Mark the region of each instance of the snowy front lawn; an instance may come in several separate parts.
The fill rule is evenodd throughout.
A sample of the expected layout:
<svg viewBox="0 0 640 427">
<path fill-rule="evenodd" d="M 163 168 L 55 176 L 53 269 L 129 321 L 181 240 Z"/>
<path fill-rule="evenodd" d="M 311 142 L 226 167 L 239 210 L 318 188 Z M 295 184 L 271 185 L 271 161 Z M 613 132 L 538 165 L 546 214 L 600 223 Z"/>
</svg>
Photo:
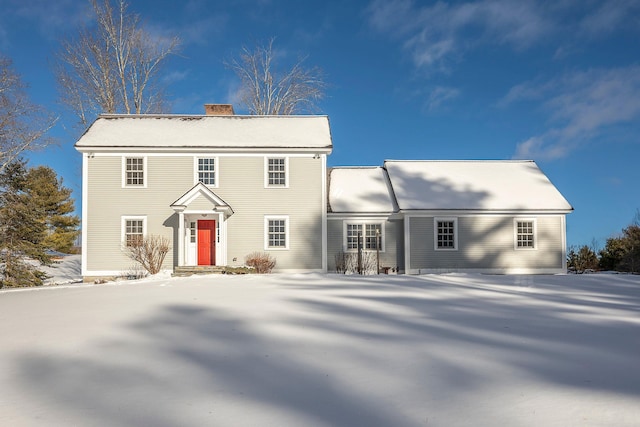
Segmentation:
<svg viewBox="0 0 640 427">
<path fill-rule="evenodd" d="M 640 276 L 622 275 L 516 276 L 447 275 L 363 277 L 315 275 L 215 276 L 155 279 L 99 285 L 83 285 L 0 292 L 0 320 L 3 325 L 0 372 L 0 425 L 185 426 L 639 426 L 640 418 Z"/>
</svg>

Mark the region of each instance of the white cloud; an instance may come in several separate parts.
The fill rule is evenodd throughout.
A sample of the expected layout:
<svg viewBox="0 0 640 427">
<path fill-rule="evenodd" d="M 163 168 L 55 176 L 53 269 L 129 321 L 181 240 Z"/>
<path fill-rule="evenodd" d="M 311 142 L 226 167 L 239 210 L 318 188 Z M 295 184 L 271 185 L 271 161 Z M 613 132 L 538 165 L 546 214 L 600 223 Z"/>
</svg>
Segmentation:
<svg viewBox="0 0 640 427">
<path fill-rule="evenodd" d="M 542 105 L 543 110 L 547 112 L 551 129 L 543 134 L 528 139 L 518 145 L 514 157 L 541 158 L 551 159 L 563 157 L 581 145 L 593 140 L 609 126 L 640 122 L 640 66 L 634 65 L 620 68 L 591 70 L 569 74 L 542 84 L 526 83 L 512 88 L 507 96 L 504 105 L 515 103 L 523 99 L 529 99 L 534 96 L 541 99 L 547 99 Z"/>
<path fill-rule="evenodd" d="M 169 72 L 164 75 L 163 74 L 162 80 L 164 83 L 169 85 L 174 83 L 179 82 L 184 80 L 189 76 L 190 72 L 189 70 L 174 70 L 170 72 Z"/>
<path fill-rule="evenodd" d="M 574 143 L 566 143 L 562 144 L 551 142 L 549 141 L 554 139 L 549 135 L 531 137 L 523 142 L 519 143 L 513 156 L 514 159 L 552 160 L 553 160 L 565 157 L 574 147 Z"/>
<path fill-rule="evenodd" d="M 439 2 L 431 6 L 418 6 L 411 2 L 404 0 L 387 1 L 375 0 L 367 10 L 370 25 L 379 32 L 388 33 L 404 41 L 404 47 L 410 51 L 415 65 L 419 67 L 447 69 L 446 62 L 465 53 L 479 44 L 506 44 L 515 49 L 525 48 L 535 43 L 550 32 L 552 25 L 544 15 L 536 3 L 532 1 L 486 0 L 456 4 L 450 4 Z"/>
<path fill-rule="evenodd" d="M 606 70 L 594 70 L 576 74 L 564 79 L 565 91 L 554 97 L 548 103 L 554 113 L 553 118 L 558 121 L 567 121 L 568 125 L 565 129 L 566 136 L 574 137 L 604 126 L 634 119 L 640 117 L 640 66 L 630 66 L 630 67 Z"/>
<path fill-rule="evenodd" d="M 217 39 L 220 40 L 221 36 L 224 32 L 227 26 L 228 20 L 228 16 L 224 14 L 215 14 L 217 15 L 203 16 L 199 18 L 190 20 L 188 24 L 174 30 L 173 32 L 178 34 L 184 44 L 193 44 L 207 46 Z"/>
<path fill-rule="evenodd" d="M 552 45 L 552 56 L 560 57 L 581 49 L 578 47 L 593 39 L 606 37 L 624 31 L 639 34 L 640 0 L 612 0 L 604 2 L 595 2 L 576 0 L 559 0 L 552 2 L 537 0 L 484 0 L 461 2 L 438 2 L 428 5 L 408 0 L 373 0 L 366 11 L 369 25 L 378 32 L 389 35 L 401 41 L 417 67 L 429 71 L 447 71 L 452 62 L 456 62 L 467 53 L 477 48 L 489 46 L 503 46 L 519 51 L 549 41 Z"/>
<path fill-rule="evenodd" d="M 447 87 L 441 86 L 436 86 L 430 93 L 428 97 L 426 106 L 428 111 L 432 112 L 440 108 L 446 102 L 450 100 L 454 99 L 459 96 L 460 90 L 456 88 Z"/>
<path fill-rule="evenodd" d="M 637 31 L 639 22 L 638 17 L 640 13 L 640 1 L 636 0 L 610 0 L 601 3 L 598 7 L 589 11 L 583 18 L 580 23 L 580 27 L 583 32 L 596 36 L 611 33 L 622 28 L 630 28 Z"/>
<path fill-rule="evenodd" d="M 409 22 L 403 22 L 404 19 L 412 14 L 413 10 L 412 2 L 408 0 L 392 0 L 388 1 L 380 0 L 375 0 L 369 6 L 366 12 L 369 18 L 369 22 L 372 27 L 379 31 L 384 32 L 405 33 L 412 29 L 413 19 Z"/>
<path fill-rule="evenodd" d="M 45 1 L 41 0 L 10 0 L 11 7 L 7 8 L 13 16 L 25 19 L 35 23 L 35 28 L 47 37 L 54 38 L 62 31 L 68 30 L 91 21 L 93 16 L 89 2 L 79 2 L 72 0 Z"/>
</svg>

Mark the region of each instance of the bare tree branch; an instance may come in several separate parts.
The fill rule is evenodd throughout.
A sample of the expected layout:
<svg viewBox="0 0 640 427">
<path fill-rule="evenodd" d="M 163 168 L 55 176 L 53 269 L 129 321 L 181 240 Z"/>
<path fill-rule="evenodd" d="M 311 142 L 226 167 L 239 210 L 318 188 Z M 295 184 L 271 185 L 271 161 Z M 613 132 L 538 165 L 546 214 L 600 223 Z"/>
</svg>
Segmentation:
<svg viewBox="0 0 640 427">
<path fill-rule="evenodd" d="M 128 5 L 125 0 L 118 0 L 115 9 L 109 0 L 91 0 L 96 19 L 96 27 L 91 29 L 81 28 L 76 38 L 62 41 L 54 69 L 58 85 L 60 101 L 70 109 L 78 118 L 80 123 L 84 128 L 99 113 L 115 113 L 136 114 L 156 112 L 164 112 L 167 104 L 158 72 L 168 57 L 179 50 L 180 42 L 178 37 L 168 38 L 154 37 L 141 26 L 139 15 L 128 12 Z"/>
<path fill-rule="evenodd" d="M 244 46 L 237 57 L 224 64 L 234 71 L 241 81 L 240 102 L 254 115 L 289 115 L 307 112 L 314 112 L 318 109 L 317 105 L 325 96 L 326 85 L 322 70 L 317 67 L 305 68 L 303 64 L 307 57 L 300 58 L 289 70 L 281 71 L 276 68 L 273 46 L 273 37 L 266 46 L 257 46 L 253 51 Z"/>
<path fill-rule="evenodd" d="M 40 148 L 53 142 L 52 138 L 46 136 L 47 132 L 55 125 L 57 119 L 45 112 L 43 108 L 30 102 L 26 93 L 26 86 L 12 68 L 12 63 L 10 59 L 0 56 L 0 172 L 4 171 L 5 167 L 18 158 L 23 151 Z"/>
</svg>

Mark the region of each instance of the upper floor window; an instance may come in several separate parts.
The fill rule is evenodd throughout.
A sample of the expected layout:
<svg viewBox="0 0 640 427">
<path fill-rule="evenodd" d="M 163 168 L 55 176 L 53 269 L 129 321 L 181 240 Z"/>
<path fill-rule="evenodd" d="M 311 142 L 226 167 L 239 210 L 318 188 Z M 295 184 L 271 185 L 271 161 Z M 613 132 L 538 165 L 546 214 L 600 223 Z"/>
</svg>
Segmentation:
<svg viewBox="0 0 640 427">
<path fill-rule="evenodd" d="M 216 186 L 216 158 L 197 158 L 197 181 L 209 186 Z"/>
<path fill-rule="evenodd" d="M 515 222 L 516 245 L 516 249 L 535 249 L 536 240 L 535 235 L 535 221 L 530 219 L 516 219 Z"/>
<path fill-rule="evenodd" d="M 265 165 L 265 187 L 288 187 L 288 158 L 266 158 Z"/>
<path fill-rule="evenodd" d="M 358 250 L 359 242 L 363 250 L 383 250 L 384 233 L 382 223 L 361 222 L 353 223 L 347 222 L 345 225 L 345 230 L 344 234 L 345 238 L 345 246 L 346 250 Z"/>
<path fill-rule="evenodd" d="M 457 250 L 457 218 L 435 218 L 434 220 L 435 250 Z"/>
<path fill-rule="evenodd" d="M 146 159 L 143 157 L 125 157 L 123 161 L 123 167 L 124 171 L 123 176 L 123 186 L 132 187 L 145 187 L 146 185 L 145 177 L 146 165 Z"/>
</svg>

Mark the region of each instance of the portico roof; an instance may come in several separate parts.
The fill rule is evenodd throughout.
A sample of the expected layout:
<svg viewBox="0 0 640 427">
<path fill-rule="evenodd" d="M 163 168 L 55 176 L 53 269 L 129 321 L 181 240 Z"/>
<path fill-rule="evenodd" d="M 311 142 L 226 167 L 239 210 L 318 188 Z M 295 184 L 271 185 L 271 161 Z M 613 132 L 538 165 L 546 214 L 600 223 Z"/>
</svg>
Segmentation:
<svg viewBox="0 0 640 427">
<path fill-rule="evenodd" d="M 214 193 L 211 189 L 201 182 L 199 182 L 169 206 L 177 212 L 187 212 L 191 210 L 196 210 L 200 211 L 209 209 L 213 212 L 223 212 L 226 217 L 231 216 L 234 212 L 230 205 L 229 205 L 221 198 Z M 193 206 L 197 204 L 199 206 Z"/>
</svg>

